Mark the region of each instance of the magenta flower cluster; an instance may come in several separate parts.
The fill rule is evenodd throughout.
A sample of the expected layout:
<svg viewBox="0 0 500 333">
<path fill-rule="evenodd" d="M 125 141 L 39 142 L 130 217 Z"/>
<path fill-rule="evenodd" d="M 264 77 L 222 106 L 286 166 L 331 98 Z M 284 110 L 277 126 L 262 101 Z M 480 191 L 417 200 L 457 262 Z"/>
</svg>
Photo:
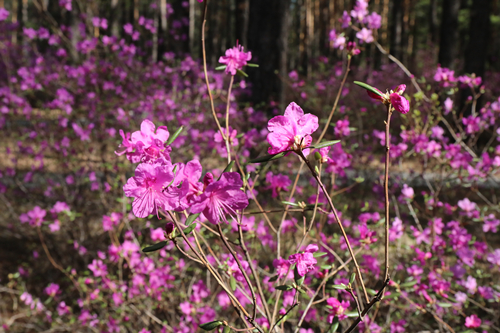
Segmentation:
<svg viewBox="0 0 500 333">
<path fill-rule="evenodd" d="M 216 224 L 222 221 L 228 223 L 226 215 L 236 219 L 237 211 L 244 209 L 249 204 L 246 195 L 241 189 L 243 185 L 240 175 L 236 172 L 226 172 L 215 182 L 211 173 L 204 175 L 203 182 L 199 182 L 202 172 L 202 167 L 198 160 L 191 160 L 186 164 L 180 163 L 172 164 L 170 157 L 171 148 L 166 143 L 170 135 L 166 126 L 160 126 L 155 131 L 155 126 L 150 120 L 144 120 L 141 125 L 141 131 L 137 131 L 131 134 L 120 131 L 123 139 L 122 150 L 116 155 L 126 154 L 127 158 L 133 162 L 140 162 L 135 171 L 135 176 L 130 178 L 123 188 L 126 196 L 133 197 L 132 210 L 135 216 L 142 218 L 152 215 L 158 215 L 160 210 L 165 211 L 182 211 L 188 209 L 193 213 L 202 213 L 211 223 Z"/>
</svg>

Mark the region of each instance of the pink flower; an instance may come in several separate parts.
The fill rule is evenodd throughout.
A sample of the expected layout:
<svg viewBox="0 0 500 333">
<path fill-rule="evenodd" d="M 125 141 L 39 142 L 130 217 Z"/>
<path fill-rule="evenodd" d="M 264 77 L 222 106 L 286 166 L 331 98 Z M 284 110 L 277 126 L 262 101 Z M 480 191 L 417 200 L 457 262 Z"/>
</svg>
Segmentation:
<svg viewBox="0 0 500 333">
<path fill-rule="evenodd" d="M 374 41 L 373 35 L 371 30 L 364 28 L 362 28 L 361 31 L 357 32 L 356 35 L 357 38 L 360 39 L 360 45 L 361 43 L 361 42 L 370 43 Z"/>
<path fill-rule="evenodd" d="M 92 263 L 88 265 L 88 269 L 92 271 L 95 277 L 104 276 L 108 275 L 107 274 L 107 266 L 101 261 L 103 260 L 95 259 L 94 259 Z"/>
<path fill-rule="evenodd" d="M 304 114 L 303 110 L 296 103 L 292 102 L 287 107 L 283 116 L 277 116 L 268 121 L 268 129 L 270 132 L 267 137 L 267 140 L 271 147 L 267 150 L 269 154 L 275 154 L 286 151 L 297 151 L 309 146 L 311 145 L 312 139 L 311 134 L 318 129 L 318 119 L 315 115 L 309 114 Z M 304 149 L 303 152 L 306 157 L 309 153 L 309 149 Z"/>
<path fill-rule="evenodd" d="M 20 215 L 20 222 L 23 223 L 29 222 L 30 226 L 41 226 L 44 218 L 46 215 L 46 211 L 42 209 L 38 206 L 35 206 L 32 210 L 25 214 Z"/>
<path fill-rule="evenodd" d="M 248 199 L 245 193 L 240 188 L 244 185 L 238 172 L 227 172 L 222 174 L 219 181 L 213 181 L 213 177 L 209 172 L 204 178 L 204 183 L 206 187 L 202 194 L 194 198 L 194 203 L 191 207 L 191 213 L 202 213 L 212 224 L 218 224 L 221 220 L 228 223 L 225 215 L 228 214 L 235 220 L 237 210 L 242 210 L 248 206 Z"/>
<path fill-rule="evenodd" d="M 8 17 L 10 13 L 6 9 L 2 8 L 0 8 L 0 22 L 3 21 L 5 21 Z"/>
<path fill-rule="evenodd" d="M 251 52 L 243 52 L 243 46 L 237 44 L 236 46 L 230 49 L 226 50 L 225 55 L 219 58 L 219 62 L 227 66 L 225 70 L 227 74 L 235 75 L 237 72 L 237 70 L 241 70 L 247 63 L 247 61 L 250 61 L 252 57 Z"/>
<path fill-rule="evenodd" d="M 276 269 L 276 272 L 280 278 L 285 275 L 288 271 L 290 267 L 290 265 L 289 261 L 281 258 L 277 259 L 274 259 L 273 261 L 273 265 Z M 291 270 L 290 273 L 292 273 Z"/>
<path fill-rule="evenodd" d="M 468 328 L 476 328 L 480 327 L 481 323 L 481 319 L 476 315 L 474 314 L 466 318 L 465 322 L 465 326 Z"/>
<path fill-rule="evenodd" d="M 162 165 L 157 163 L 155 164 L 142 163 L 136 168 L 134 177 L 129 178 L 123 189 L 127 197 L 134 197 L 135 199 L 132 204 L 133 212 L 136 217 L 144 218 L 151 214 L 158 214 L 158 207 L 167 210 L 174 210 L 179 204 L 179 190 L 171 188 L 166 190 L 167 186 L 171 183 L 174 178 L 171 164 Z"/>
<path fill-rule="evenodd" d="M 340 302 L 338 299 L 331 297 L 327 300 L 327 305 L 332 308 L 331 309 L 327 319 L 329 323 L 333 322 L 334 317 L 338 317 L 340 319 L 338 320 L 343 320 L 347 318 L 347 314 L 346 316 L 345 313 L 347 309 L 350 305 L 349 301 L 344 301 Z"/>
<path fill-rule="evenodd" d="M 284 191 L 288 191 L 288 186 L 292 185 L 291 184 L 291 181 L 288 176 L 281 174 L 274 175 L 271 171 L 266 174 L 266 179 L 270 184 L 269 188 L 268 186 L 267 188 L 272 190 L 272 197 L 275 198 L 277 197 L 279 192 Z"/>
<path fill-rule="evenodd" d="M 395 110 L 403 114 L 409 113 L 410 107 L 408 100 L 397 93 L 393 93 L 391 94 L 390 95 L 390 101 L 393 106 Z"/>
<path fill-rule="evenodd" d="M 290 255 L 288 260 L 291 265 L 296 264 L 297 273 L 301 276 L 303 276 L 313 269 L 317 263 L 317 261 L 312 254 L 318 250 L 318 245 L 311 244 L 306 247 L 305 251 L 297 254 Z"/>
<path fill-rule="evenodd" d="M 52 283 L 47 287 L 46 287 L 44 291 L 48 296 L 53 297 L 57 295 L 60 291 L 58 290 L 60 289 L 59 285 Z"/>
<path fill-rule="evenodd" d="M 371 14 L 365 17 L 364 21 L 367 25 L 369 29 L 379 29 L 381 26 L 381 16 L 375 12 L 372 12 Z"/>
<path fill-rule="evenodd" d="M 119 156 L 126 154 L 127 158 L 133 163 L 142 162 L 154 163 L 158 160 L 163 161 L 170 161 L 170 155 L 171 147 L 165 144 L 169 137 L 169 133 L 166 126 L 159 126 L 155 132 L 155 127 L 154 123 L 146 119 L 141 124 L 141 130 L 133 133 L 124 133 L 123 130 L 118 131 L 124 140 L 115 154 Z"/>
</svg>

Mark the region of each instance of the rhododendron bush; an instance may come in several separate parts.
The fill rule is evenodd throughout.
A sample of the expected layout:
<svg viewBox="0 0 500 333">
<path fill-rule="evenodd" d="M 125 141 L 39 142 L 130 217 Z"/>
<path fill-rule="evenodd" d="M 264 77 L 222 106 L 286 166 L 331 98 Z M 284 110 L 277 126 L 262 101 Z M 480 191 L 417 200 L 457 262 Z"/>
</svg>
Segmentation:
<svg viewBox="0 0 500 333">
<path fill-rule="evenodd" d="M 500 225 L 499 187 L 500 167 L 500 97 L 472 73 L 459 74 L 437 66 L 417 79 L 400 63 L 388 65 L 368 76 L 363 65 L 353 65 L 363 46 L 374 42 L 382 18 L 360 0 L 342 18 L 343 31 L 330 31 L 328 44 L 344 57 L 339 63 L 326 58 L 315 59 L 315 72 L 306 80 L 293 69 L 285 80 L 289 87 L 285 105 L 271 102 L 259 107 L 243 102 L 252 91 L 245 81 L 245 67 L 259 67 L 251 52 L 238 43 L 219 56 L 220 67 L 209 69 L 205 60 L 168 52 L 154 63 L 134 41 L 144 37 L 128 23 L 123 27 L 131 41 L 108 36 L 94 37 L 81 26 L 76 47 L 81 59 L 75 63 L 60 35 L 46 27 L 24 28 L 26 44 L 11 43 L 16 26 L 5 21 L 10 12 L 0 8 L 0 102 L 1 152 L 0 185 L 2 240 L 9 240 L 9 252 L 2 256 L 0 296 L 2 330 L 6 332 L 64 331 L 73 332 L 413 332 L 500 332 L 500 250 L 498 232 Z M 92 25 L 107 30 L 107 19 L 93 18 Z M 71 1 L 60 1 L 59 5 L 71 11 Z"/>
</svg>

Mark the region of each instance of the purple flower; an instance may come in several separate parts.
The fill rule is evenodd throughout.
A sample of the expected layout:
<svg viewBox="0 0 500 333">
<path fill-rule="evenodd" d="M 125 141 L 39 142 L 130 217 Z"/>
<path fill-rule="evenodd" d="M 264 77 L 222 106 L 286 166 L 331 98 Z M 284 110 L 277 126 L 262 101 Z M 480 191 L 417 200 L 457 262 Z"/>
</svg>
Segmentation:
<svg viewBox="0 0 500 333">
<path fill-rule="evenodd" d="M 487 259 L 491 264 L 496 265 L 500 267 L 500 249 L 496 249 L 496 250 L 487 256 Z"/>
<path fill-rule="evenodd" d="M 357 31 L 356 36 L 359 40 L 360 38 L 360 45 L 362 42 L 369 43 L 370 43 L 374 41 L 373 34 L 371 30 L 364 28 L 363 28 L 358 32 Z"/>
<path fill-rule="evenodd" d="M 334 28 L 333 30 L 331 30 L 329 34 L 329 39 L 331 43 L 332 41 L 332 46 L 333 48 L 343 50 L 346 44 L 346 37 L 342 34 L 337 35 L 337 34 Z"/>
<path fill-rule="evenodd" d="M 393 93 L 391 94 L 390 95 L 390 101 L 393 106 L 395 110 L 403 114 L 409 113 L 410 107 L 408 100 L 397 93 Z"/>
<path fill-rule="evenodd" d="M 277 259 L 274 259 L 273 261 L 273 265 L 276 269 L 276 272 L 280 278 L 285 275 L 288 271 L 290 267 L 290 265 L 289 261 L 281 258 Z M 290 273 L 292 273 L 291 270 Z"/>
<path fill-rule="evenodd" d="M 290 265 L 296 264 L 296 267 L 298 275 L 303 276 L 315 268 L 316 263 L 317 265 L 317 261 L 312 254 L 318 250 L 318 245 L 311 244 L 306 247 L 305 251 L 297 254 L 290 255 L 288 260 Z"/>
<path fill-rule="evenodd" d="M 344 301 L 344 299 L 341 303 L 338 299 L 331 297 L 327 300 L 327 305 L 331 307 L 331 309 L 328 315 L 328 323 L 332 323 L 334 318 L 338 316 L 339 320 L 343 320 L 347 318 L 347 316 L 345 313 L 347 309 L 350 305 L 349 301 Z"/>
<path fill-rule="evenodd" d="M 292 102 L 287 107 L 283 116 L 277 116 L 268 121 L 268 127 L 269 133 L 267 137 L 267 140 L 271 147 L 267 150 L 269 154 L 275 154 L 289 150 L 296 151 L 307 147 L 311 144 L 312 140 L 311 134 L 318 128 L 318 119 L 315 115 L 309 114 L 304 114 L 303 110 L 296 103 Z M 304 149 L 303 152 L 306 157 L 309 153 L 309 149 Z"/>
<path fill-rule="evenodd" d="M 344 11 L 341 19 L 340 20 L 342 24 L 342 27 L 343 29 L 348 28 L 351 23 L 351 17 L 347 11 Z"/>
<path fill-rule="evenodd" d="M 167 210 L 172 210 L 178 207 L 179 203 L 179 192 L 174 189 L 166 191 L 167 186 L 174 180 L 174 175 L 172 171 L 172 164 L 167 164 L 163 165 L 158 163 L 154 164 L 142 163 L 136 168 L 134 177 L 129 178 L 123 189 L 127 197 L 134 197 L 135 199 L 132 204 L 133 211 L 134 215 L 141 218 L 145 218 L 151 214 L 158 214 L 158 207 Z"/>
<path fill-rule="evenodd" d="M 141 130 L 133 133 L 124 133 L 122 129 L 119 132 L 123 139 L 122 143 L 119 147 L 119 149 L 114 153 L 119 156 L 126 154 L 127 158 L 133 163 L 141 162 L 154 163 L 159 160 L 163 163 L 164 162 L 170 161 L 170 155 L 171 147 L 165 144 L 169 137 L 169 133 L 166 126 L 160 126 L 155 130 L 155 125 L 151 121 L 146 119 L 141 124 Z"/>
<path fill-rule="evenodd" d="M 349 136 L 350 132 L 349 125 L 350 124 L 348 119 L 343 119 L 345 120 L 338 120 L 335 126 L 334 131 L 335 135 L 339 137 L 344 137 Z"/>
<path fill-rule="evenodd" d="M 107 266 L 99 259 L 94 259 L 91 264 L 88 265 L 88 269 L 92 271 L 95 277 L 103 276 L 101 277 L 103 277 L 107 275 Z"/>
<path fill-rule="evenodd" d="M 500 220 L 494 218 L 496 217 L 492 214 L 491 214 L 486 217 L 485 218 L 483 226 L 483 232 L 489 232 L 496 233 L 497 231 L 497 229 L 500 224 Z"/>
<path fill-rule="evenodd" d="M 275 198 L 277 197 L 279 192 L 282 191 L 288 191 L 288 186 L 292 185 L 291 184 L 291 181 L 288 176 L 281 174 L 274 175 L 270 170 L 266 175 L 266 179 L 269 184 L 271 184 L 266 188 L 271 189 L 272 189 L 272 197 Z"/>
<path fill-rule="evenodd" d="M 59 0 L 59 6 L 64 7 L 67 11 L 71 11 L 72 9 L 72 0 Z"/>
<path fill-rule="evenodd" d="M 397 322 L 392 322 L 390 326 L 390 332 L 393 333 L 402 333 L 406 331 L 404 327 L 405 324 L 406 326 L 406 321 L 403 319 L 402 319 Z"/>
<path fill-rule="evenodd" d="M 405 199 L 413 199 L 414 195 L 414 190 L 406 184 L 405 185 L 404 183 L 403 188 L 401 191 L 402 194 Z"/>
<path fill-rule="evenodd" d="M 32 210 L 25 214 L 20 215 L 20 222 L 23 223 L 29 222 L 30 226 L 41 226 L 43 221 L 45 221 L 43 219 L 46 215 L 46 210 L 41 209 L 39 206 L 35 206 Z"/>
<path fill-rule="evenodd" d="M 381 16 L 375 12 L 372 12 L 371 14 L 365 17 L 364 22 L 368 27 L 370 29 L 379 29 L 381 26 Z"/>
<path fill-rule="evenodd" d="M 212 224 L 218 224 L 221 220 L 227 223 L 226 214 L 228 214 L 235 220 L 237 210 L 242 210 L 248 206 L 248 199 L 245 193 L 240 189 L 243 185 L 240 174 L 236 172 L 227 172 L 222 174 L 219 181 L 214 181 L 210 174 L 205 175 L 204 182 L 206 187 L 203 193 L 193 199 L 194 203 L 191 207 L 191 213 L 202 213 Z"/>
<path fill-rule="evenodd" d="M 465 322 L 465 326 L 468 328 L 477 328 L 481 326 L 481 319 L 476 315 L 474 314 L 466 318 Z"/>
<path fill-rule="evenodd" d="M 243 52 L 243 46 L 237 44 L 235 47 L 226 50 L 225 55 L 219 58 L 219 62 L 226 65 L 225 71 L 227 74 L 236 75 L 237 71 L 242 69 L 247 63 L 247 61 L 250 61 L 252 57 L 251 52 Z"/>
<path fill-rule="evenodd" d="M 0 22 L 3 21 L 5 21 L 8 17 L 10 13 L 4 8 L 0 8 Z"/>
<path fill-rule="evenodd" d="M 438 67 L 434 76 L 434 80 L 437 82 L 443 82 L 442 85 L 443 87 L 447 87 L 451 85 L 451 83 L 455 82 L 456 80 L 454 76 L 454 71 L 451 70 L 447 68 L 443 68 L 439 66 Z"/>
<path fill-rule="evenodd" d="M 58 290 L 60 289 L 59 285 L 52 283 L 49 286 L 44 289 L 45 292 L 48 296 L 53 297 L 57 295 L 60 291 Z"/>
</svg>

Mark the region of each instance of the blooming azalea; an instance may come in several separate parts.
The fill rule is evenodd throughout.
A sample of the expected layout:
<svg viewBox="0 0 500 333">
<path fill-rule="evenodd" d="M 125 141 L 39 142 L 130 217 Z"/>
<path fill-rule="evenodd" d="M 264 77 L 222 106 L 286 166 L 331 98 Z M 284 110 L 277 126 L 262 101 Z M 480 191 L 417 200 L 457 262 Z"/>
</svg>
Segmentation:
<svg viewBox="0 0 500 333">
<path fill-rule="evenodd" d="M 327 305 L 331 307 L 331 311 L 328 315 L 327 319 L 329 323 L 333 322 L 334 317 L 338 317 L 340 319 L 338 320 L 343 320 L 347 318 L 347 316 L 345 313 L 347 309 L 350 305 L 350 301 L 344 301 L 340 302 L 338 299 L 331 297 L 327 300 Z"/>
<path fill-rule="evenodd" d="M 312 254 L 318 250 L 318 245 L 311 244 L 306 247 L 305 251 L 300 253 L 294 254 L 289 256 L 289 260 L 290 265 L 296 264 L 296 267 L 298 275 L 303 276 L 313 269 L 317 263 L 317 261 Z"/>
<path fill-rule="evenodd" d="M 119 132 L 123 139 L 123 141 L 119 148 L 115 153 L 119 156 L 125 154 L 130 161 L 134 163 L 141 162 L 154 163 L 159 160 L 161 162 L 166 161 L 170 161 L 170 155 L 171 147 L 165 144 L 169 137 L 169 132 L 166 126 L 159 126 L 155 131 L 155 124 L 146 118 L 141 124 L 141 130 L 133 133 L 124 133 L 121 129 Z"/>
<path fill-rule="evenodd" d="M 318 119 L 315 115 L 309 114 L 304 114 L 303 110 L 296 103 L 292 102 L 287 107 L 283 116 L 277 116 L 268 121 L 268 127 L 269 133 L 267 137 L 267 141 L 271 146 L 268 150 L 268 154 L 276 154 L 287 151 L 299 151 L 309 146 L 312 142 L 312 137 L 310 136 L 318 127 Z M 306 157 L 309 153 L 309 149 L 304 149 L 303 152 Z"/>
<path fill-rule="evenodd" d="M 465 326 L 468 328 L 477 328 L 481 326 L 481 319 L 476 315 L 474 314 L 466 318 L 465 322 Z"/>
<path fill-rule="evenodd" d="M 158 214 L 158 207 L 167 210 L 173 210 L 179 206 L 180 189 L 167 188 L 174 179 L 174 175 L 172 171 L 172 164 L 163 165 L 158 163 L 155 164 L 141 163 L 135 171 L 135 176 L 128 179 L 127 183 L 123 188 L 126 196 L 135 198 L 132 204 L 132 208 L 134 215 L 141 218 L 145 218 L 151 214 Z"/>
<path fill-rule="evenodd" d="M 380 95 L 374 93 L 370 91 L 367 91 L 369 96 L 372 98 L 380 101 L 387 105 L 391 104 L 395 110 L 403 114 L 409 113 L 410 108 L 409 101 L 401 95 L 402 95 L 406 88 L 406 85 L 403 84 L 388 92 L 384 94 L 379 90 L 375 88 L 380 94 Z"/>
<path fill-rule="evenodd" d="M 218 224 L 221 220 L 227 223 L 226 213 L 234 219 L 236 218 L 236 211 L 244 209 L 248 206 L 248 199 L 245 193 L 240 189 L 243 185 L 240 175 L 236 172 L 227 172 L 222 174 L 219 181 L 213 181 L 213 176 L 209 172 L 204 178 L 205 189 L 202 194 L 194 198 L 194 202 L 191 208 L 191 213 L 202 213 L 212 224 Z"/>
<path fill-rule="evenodd" d="M 242 69 L 252 57 L 251 52 L 244 52 L 243 46 L 237 44 L 235 47 L 226 50 L 225 55 L 219 58 L 219 62 L 226 65 L 225 71 L 227 74 L 236 75 L 237 71 Z"/>
</svg>

